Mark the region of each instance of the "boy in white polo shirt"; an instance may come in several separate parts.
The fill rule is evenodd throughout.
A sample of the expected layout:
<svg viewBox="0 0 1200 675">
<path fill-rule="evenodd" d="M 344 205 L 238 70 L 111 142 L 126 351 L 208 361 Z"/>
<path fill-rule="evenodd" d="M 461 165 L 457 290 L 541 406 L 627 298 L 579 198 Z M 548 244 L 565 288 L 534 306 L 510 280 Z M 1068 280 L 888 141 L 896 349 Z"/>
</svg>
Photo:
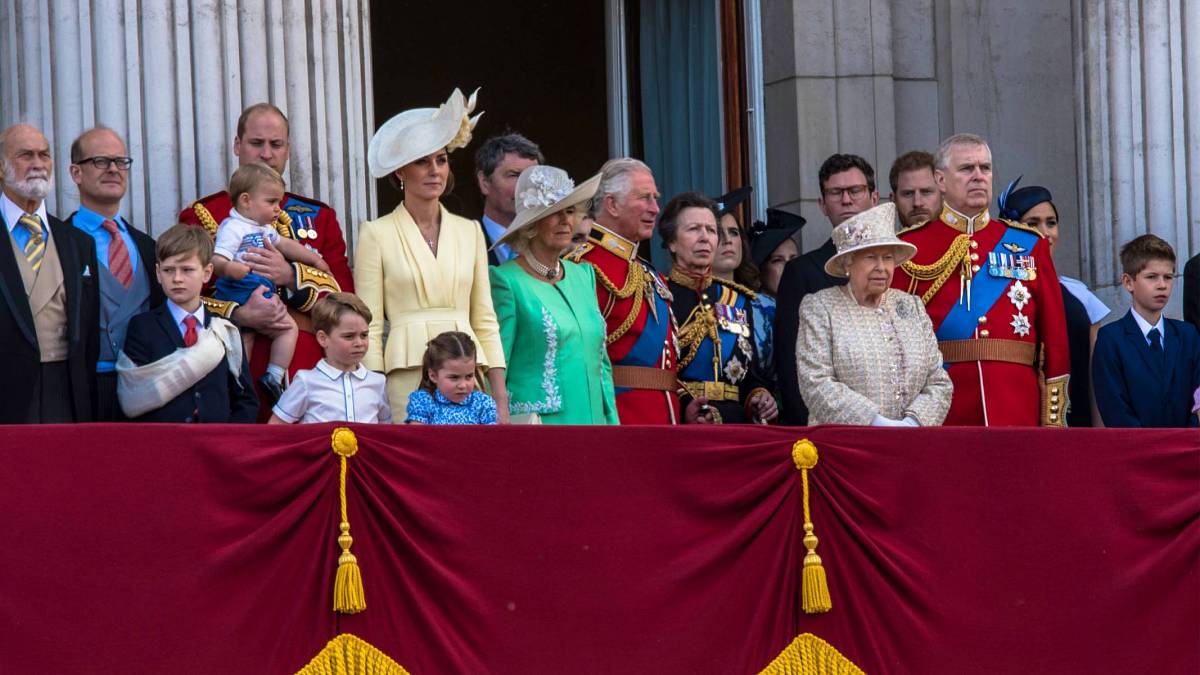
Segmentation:
<svg viewBox="0 0 1200 675">
<path fill-rule="evenodd" d="M 338 421 L 365 423 L 392 423 L 392 416 L 386 394 L 385 377 L 379 373 L 367 370 L 361 363 L 368 347 L 368 325 L 373 315 L 355 294 L 340 292 L 327 295 L 316 303 L 311 313 L 315 337 L 326 355 L 313 369 L 299 371 L 274 407 L 269 424 L 316 423 Z"/>
</svg>

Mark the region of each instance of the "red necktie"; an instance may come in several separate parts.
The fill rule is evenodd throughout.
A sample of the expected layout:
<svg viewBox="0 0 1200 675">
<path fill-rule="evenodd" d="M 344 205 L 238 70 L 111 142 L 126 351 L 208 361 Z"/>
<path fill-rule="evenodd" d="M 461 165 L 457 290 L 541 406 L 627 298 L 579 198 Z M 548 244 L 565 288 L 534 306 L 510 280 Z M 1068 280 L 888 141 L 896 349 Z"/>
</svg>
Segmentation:
<svg viewBox="0 0 1200 675">
<path fill-rule="evenodd" d="M 186 329 L 183 337 L 184 347 L 192 347 L 197 341 L 197 327 L 199 323 L 198 319 L 193 315 L 188 315 L 183 319 Z"/>
<path fill-rule="evenodd" d="M 108 249 L 108 267 L 110 272 L 124 287 L 128 288 L 132 281 L 132 266 L 126 245 L 121 235 L 117 224 L 112 220 L 103 220 L 102 226 L 110 235 L 110 243 Z"/>
</svg>

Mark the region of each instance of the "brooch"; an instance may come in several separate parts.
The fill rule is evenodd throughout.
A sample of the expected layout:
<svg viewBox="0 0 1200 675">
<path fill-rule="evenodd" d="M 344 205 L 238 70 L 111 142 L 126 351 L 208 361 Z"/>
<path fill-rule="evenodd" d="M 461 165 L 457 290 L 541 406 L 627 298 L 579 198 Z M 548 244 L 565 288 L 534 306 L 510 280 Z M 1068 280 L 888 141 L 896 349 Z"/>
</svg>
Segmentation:
<svg viewBox="0 0 1200 675">
<path fill-rule="evenodd" d="M 1007 296 L 1014 306 L 1020 311 L 1031 300 L 1031 294 L 1028 288 L 1026 287 L 1018 280 L 1008 289 Z"/>
<path fill-rule="evenodd" d="M 1031 326 L 1028 317 L 1019 311 L 1017 314 L 1013 315 L 1013 320 L 1010 325 L 1012 326 L 1014 334 L 1018 336 L 1028 336 L 1031 330 Z"/>
</svg>

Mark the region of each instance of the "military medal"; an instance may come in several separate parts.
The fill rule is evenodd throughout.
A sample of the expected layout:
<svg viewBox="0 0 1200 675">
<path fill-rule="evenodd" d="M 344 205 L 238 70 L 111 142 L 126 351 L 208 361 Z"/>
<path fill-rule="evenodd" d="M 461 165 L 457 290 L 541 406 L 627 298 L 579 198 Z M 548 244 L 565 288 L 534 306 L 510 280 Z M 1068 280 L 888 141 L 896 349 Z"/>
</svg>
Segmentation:
<svg viewBox="0 0 1200 675">
<path fill-rule="evenodd" d="M 1036 280 L 1036 261 L 1032 256 L 992 251 L 988 254 L 989 262 L 989 275 L 996 277 L 1032 281 Z"/>
<path fill-rule="evenodd" d="M 314 239 L 318 236 L 313 226 L 311 216 L 297 216 L 295 220 L 297 224 L 297 237 L 300 239 Z"/>
<path fill-rule="evenodd" d="M 1012 326 L 1014 334 L 1018 336 L 1025 336 L 1029 335 L 1031 329 L 1031 325 L 1027 316 L 1019 311 L 1013 316 L 1013 320 L 1010 325 Z"/>
<path fill-rule="evenodd" d="M 1019 310 L 1023 310 L 1024 306 L 1031 300 L 1031 294 L 1029 289 L 1018 280 L 1008 290 L 1007 296 L 1015 307 Z"/>
</svg>

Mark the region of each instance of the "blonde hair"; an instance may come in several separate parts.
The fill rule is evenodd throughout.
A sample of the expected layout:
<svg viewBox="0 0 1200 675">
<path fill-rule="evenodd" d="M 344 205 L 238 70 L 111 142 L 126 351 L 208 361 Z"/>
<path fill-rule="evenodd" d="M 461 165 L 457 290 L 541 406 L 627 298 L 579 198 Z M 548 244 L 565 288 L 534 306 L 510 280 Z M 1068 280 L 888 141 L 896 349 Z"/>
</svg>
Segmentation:
<svg viewBox="0 0 1200 675">
<path fill-rule="evenodd" d="M 214 247 L 212 237 L 203 227 L 180 223 L 173 226 L 160 236 L 156 242 L 155 253 L 157 262 L 162 262 L 172 257 L 180 255 L 192 254 L 196 255 L 202 266 L 211 263 Z"/>
<path fill-rule="evenodd" d="M 231 177 L 229 185 L 229 191 L 231 199 L 235 204 L 241 195 L 251 192 L 260 185 L 269 181 L 283 187 L 287 186 L 281 175 L 272 168 L 261 162 L 255 162 L 238 167 Z"/>
</svg>

